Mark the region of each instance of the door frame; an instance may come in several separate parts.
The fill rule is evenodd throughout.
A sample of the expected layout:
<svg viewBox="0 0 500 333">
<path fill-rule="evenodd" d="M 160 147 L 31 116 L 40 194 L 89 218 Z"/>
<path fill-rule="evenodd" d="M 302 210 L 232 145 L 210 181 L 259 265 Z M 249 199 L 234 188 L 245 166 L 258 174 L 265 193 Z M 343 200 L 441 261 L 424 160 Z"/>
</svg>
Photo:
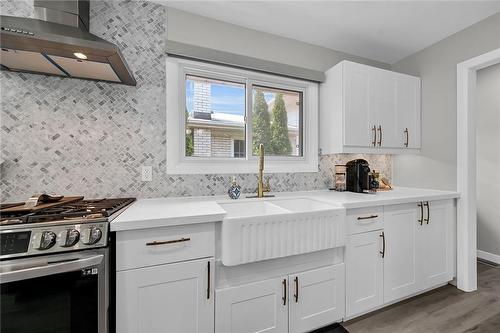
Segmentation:
<svg viewBox="0 0 500 333">
<path fill-rule="evenodd" d="M 476 142 L 475 109 L 475 95 L 477 76 L 477 71 L 483 68 L 500 63 L 500 48 L 457 64 L 457 190 L 461 193 L 457 205 L 457 288 L 468 292 L 477 290 L 477 217 L 476 194 Z"/>
</svg>

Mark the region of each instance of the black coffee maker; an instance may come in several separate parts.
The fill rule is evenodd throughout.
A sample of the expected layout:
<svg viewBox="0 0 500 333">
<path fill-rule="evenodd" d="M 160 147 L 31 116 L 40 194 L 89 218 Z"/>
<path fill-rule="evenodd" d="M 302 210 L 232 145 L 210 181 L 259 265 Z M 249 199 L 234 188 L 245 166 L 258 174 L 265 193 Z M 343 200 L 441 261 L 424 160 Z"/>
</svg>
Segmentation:
<svg viewBox="0 0 500 333">
<path fill-rule="evenodd" d="M 358 159 L 350 161 L 346 164 L 346 190 L 348 191 L 360 193 L 366 192 L 370 192 L 371 188 L 370 181 L 370 170 L 369 165 L 367 161 L 363 159 Z"/>
</svg>

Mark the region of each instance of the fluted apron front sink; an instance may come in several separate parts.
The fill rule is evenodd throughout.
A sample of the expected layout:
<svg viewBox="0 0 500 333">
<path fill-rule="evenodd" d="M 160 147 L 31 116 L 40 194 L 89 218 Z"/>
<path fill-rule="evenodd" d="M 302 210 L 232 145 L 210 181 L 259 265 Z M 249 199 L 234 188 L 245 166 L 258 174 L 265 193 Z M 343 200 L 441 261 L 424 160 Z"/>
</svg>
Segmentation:
<svg viewBox="0 0 500 333">
<path fill-rule="evenodd" d="M 219 202 L 220 206 L 227 212 L 222 224 L 221 241 L 221 258 L 224 265 L 231 266 L 328 249 L 345 245 L 345 209 L 339 206 L 335 206 L 308 198 L 300 198 L 274 199 L 263 199 L 243 200 L 231 202 Z"/>
</svg>

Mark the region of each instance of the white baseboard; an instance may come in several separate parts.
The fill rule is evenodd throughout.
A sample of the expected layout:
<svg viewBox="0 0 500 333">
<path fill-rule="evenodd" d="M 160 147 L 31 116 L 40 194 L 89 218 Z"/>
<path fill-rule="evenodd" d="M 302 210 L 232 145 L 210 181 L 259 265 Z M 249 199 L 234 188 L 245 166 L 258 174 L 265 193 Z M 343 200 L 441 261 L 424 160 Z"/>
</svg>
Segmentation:
<svg viewBox="0 0 500 333">
<path fill-rule="evenodd" d="M 485 251 L 477 250 L 477 257 L 481 259 L 485 260 L 498 264 L 500 264 L 500 255 L 498 255 L 491 253 Z"/>
</svg>

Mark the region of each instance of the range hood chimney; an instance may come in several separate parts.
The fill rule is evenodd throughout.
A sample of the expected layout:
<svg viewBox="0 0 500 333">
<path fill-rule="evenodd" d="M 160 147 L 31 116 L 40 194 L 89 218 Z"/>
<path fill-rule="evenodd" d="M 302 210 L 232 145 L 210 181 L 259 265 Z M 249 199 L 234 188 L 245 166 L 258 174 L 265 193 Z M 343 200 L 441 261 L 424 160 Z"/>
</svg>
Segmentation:
<svg viewBox="0 0 500 333">
<path fill-rule="evenodd" d="M 58 1 L 34 0 L 35 19 L 7 16 L 1 15 L 0 45 L 1 49 L 0 62 L 2 70 L 7 70 L 59 76 L 112 82 L 135 86 L 136 82 L 119 49 L 116 45 L 89 33 L 90 13 L 89 0 L 74 0 Z"/>
</svg>

